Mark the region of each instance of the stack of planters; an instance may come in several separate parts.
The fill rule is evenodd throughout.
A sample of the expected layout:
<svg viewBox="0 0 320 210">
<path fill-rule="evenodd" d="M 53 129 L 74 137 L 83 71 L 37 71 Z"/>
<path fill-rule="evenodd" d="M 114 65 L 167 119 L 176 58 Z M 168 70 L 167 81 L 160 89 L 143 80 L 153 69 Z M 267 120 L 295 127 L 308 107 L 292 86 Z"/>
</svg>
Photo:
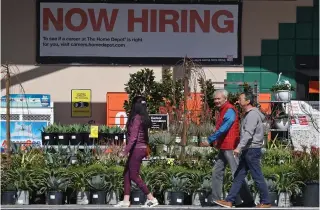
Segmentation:
<svg viewBox="0 0 320 210">
<path fill-rule="evenodd" d="M 42 129 L 42 144 L 45 145 L 93 145 L 95 140 L 95 139 L 90 138 L 90 125 L 87 124 L 83 125 L 79 124 L 63 125 L 54 123 L 54 124 L 47 126 Z M 116 126 L 112 127 L 105 126 L 104 124 L 99 127 L 99 135 L 98 142 L 101 144 L 106 144 L 111 141 L 122 142 L 124 138 L 124 132 L 121 128 Z"/>
</svg>

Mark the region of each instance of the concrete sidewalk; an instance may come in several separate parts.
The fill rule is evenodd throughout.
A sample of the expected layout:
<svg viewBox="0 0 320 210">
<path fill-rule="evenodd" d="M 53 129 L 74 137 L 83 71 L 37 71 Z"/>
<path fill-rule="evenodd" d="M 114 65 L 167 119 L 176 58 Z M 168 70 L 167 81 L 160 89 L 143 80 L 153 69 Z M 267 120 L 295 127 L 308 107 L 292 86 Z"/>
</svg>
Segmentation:
<svg viewBox="0 0 320 210">
<path fill-rule="evenodd" d="M 117 208 L 109 205 L 1 205 L 1 209 L 4 210 L 19 210 L 23 209 L 36 210 L 70 210 L 99 210 L 119 210 L 124 208 Z M 221 207 L 212 207 L 190 206 L 176 206 L 161 205 L 152 208 L 159 210 L 201 210 L 224 209 Z M 289 207 L 283 208 L 277 207 L 269 208 L 269 209 L 278 210 L 290 210 L 295 209 L 299 210 L 303 209 L 304 210 L 319 210 L 319 207 Z M 137 210 L 146 209 L 139 206 L 132 206 L 130 208 L 126 208 L 124 209 Z M 237 208 L 236 209 L 248 210 L 257 209 L 261 209 L 259 208 Z"/>
</svg>

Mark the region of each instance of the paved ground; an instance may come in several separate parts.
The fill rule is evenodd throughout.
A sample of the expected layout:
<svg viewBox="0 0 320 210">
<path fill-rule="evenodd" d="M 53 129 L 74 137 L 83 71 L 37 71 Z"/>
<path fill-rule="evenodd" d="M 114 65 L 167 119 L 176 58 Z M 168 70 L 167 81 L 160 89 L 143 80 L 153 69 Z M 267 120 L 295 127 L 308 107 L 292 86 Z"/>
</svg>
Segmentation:
<svg viewBox="0 0 320 210">
<path fill-rule="evenodd" d="M 122 208 L 117 208 L 107 205 L 62 205 L 58 206 L 50 205 L 24 205 L 26 206 L 18 205 L 1 205 L 1 209 L 4 210 L 19 210 L 23 209 L 34 210 L 53 210 L 51 209 L 58 210 L 99 210 L 113 210 L 124 209 Z M 212 207 L 190 206 L 163 206 L 159 205 L 161 206 L 154 207 L 154 209 L 161 210 L 199 210 L 205 210 L 220 209 L 222 208 L 216 207 Z M 271 208 L 269 209 L 278 210 L 290 210 L 295 209 L 299 210 L 303 209 L 304 210 L 319 210 L 319 207 L 299 207 L 283 208 L 277 207 L 275 208 Z M 139 206 L 133 206 L 129 208 L 126 209 L 135 210 L 139 210 L 144 209 Z M 238 208 L 236 209 L 248 210 L 257 209 L 259 208 Z"/>
</svg>

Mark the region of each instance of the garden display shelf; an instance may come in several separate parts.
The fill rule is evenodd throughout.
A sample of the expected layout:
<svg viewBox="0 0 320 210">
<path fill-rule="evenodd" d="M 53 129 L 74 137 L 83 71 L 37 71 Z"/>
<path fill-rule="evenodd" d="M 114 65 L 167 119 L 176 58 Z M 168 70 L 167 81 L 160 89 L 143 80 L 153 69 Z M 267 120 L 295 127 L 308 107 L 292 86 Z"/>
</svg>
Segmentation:
<svg viewBox="0 0 320 210">
<path fill-rule="evenodd" d="M 13 205 L 11 206 L 1 205 L 1 209 L 4 210 L 19 210 L 24 209 L 35 210 L 39 209 L 44 210 L 49 210 L 53 209 L 58 210 L 79 210 L 83 209 L 90 210 L 95 210 L 97 209 L 102 210 L 106 210 L 110 209 L 115 210 L 122 209 L 124 208 L 119 208 L 108 205 L 59 205 L 55 206 L 41 205 Z M 212 207 L 190 206 L 174 206 L 160 205 L 158 206 L 153 208 L 160 210 L 170 210 L 172 209 L 177 210 L 197 210 L 222 209 L 222 208 L 216 207 Z M 293 207 L 289 208 L 279 207 L 274 207 L 269 209 L 280 210 L 291 210 L 296 209 L 313 210 L 317 210 L 320 208 L 318 207 Z M 125 209 L 135 210 L 139 210 L 144 209 L 140 207 L 142 206 L 132 206 L 128 208 Z M 238 208 L 236 209 L 250 210 L 255 209 L 259 209 L 257 208 Z"/>
</svg>

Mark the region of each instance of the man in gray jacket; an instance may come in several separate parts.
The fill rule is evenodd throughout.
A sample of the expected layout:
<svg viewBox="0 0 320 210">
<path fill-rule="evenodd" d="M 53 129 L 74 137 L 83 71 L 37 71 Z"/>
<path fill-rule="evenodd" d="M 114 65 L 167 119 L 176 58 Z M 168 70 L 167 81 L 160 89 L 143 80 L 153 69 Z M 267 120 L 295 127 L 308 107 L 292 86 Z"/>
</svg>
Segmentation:
<svg viewBox="0 0 320 210">
<path fill-rule="evenodd" d="M 261 208 L 270 208 L 271 206 L 269 198 L 268 189 L 261 168 L 261 159 L 262 153 L 261 148 L 263 147 L 264 131 L 263 121 L 265 120 L 265 116 L 257 108 L 253 107 L 254 97 L 252 93 L 242 93 L 239 98 L 239 103 L 244 111 L 245 111 L 245 115 L 241 123 L 240 142 L 235 150 L 233 151 L 235 156 L 240 156 L 240 160 L 238 168 L 234 175 L 233 183 L 229 193 L 225 200 L 221 200 L 213 201 L 217 204 L 223 207 L 231 208 L 241 187 L 245 180 L 247 174 L 249 170 L 260 192 L 261 198 L 260 204 L 256 207 Z"/>
</svg>

